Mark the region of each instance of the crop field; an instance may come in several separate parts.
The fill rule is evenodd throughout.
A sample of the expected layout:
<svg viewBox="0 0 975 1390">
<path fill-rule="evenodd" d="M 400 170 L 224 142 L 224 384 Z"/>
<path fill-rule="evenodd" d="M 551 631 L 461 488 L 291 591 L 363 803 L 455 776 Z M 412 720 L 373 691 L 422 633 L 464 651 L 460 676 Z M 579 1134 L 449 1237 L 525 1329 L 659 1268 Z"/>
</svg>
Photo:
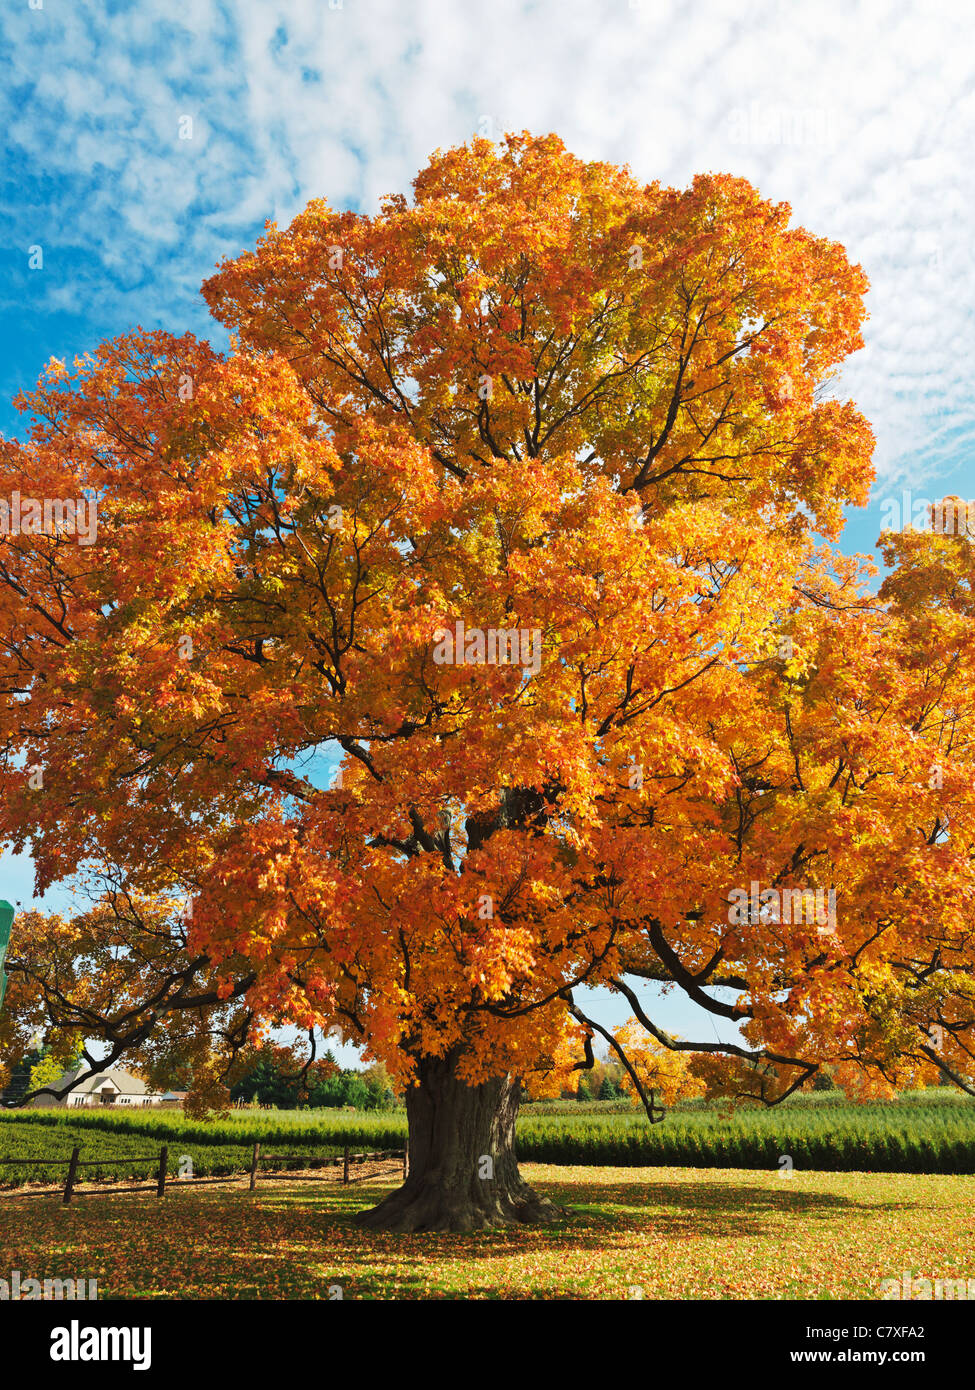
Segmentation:
<svg viewBox="0 0 975 1390">
<path fill-rule="evenodd" d="M 890 1103 L 855 1103 L 842 1099 L 803 1098 L 772 1108 L 752 1106 L 735 1108 L 704 1105 L 675 1108 L 661 1124 L 650 1126 L 639 1113 L 582 1116 L 530 1114 L 519 1123 L 519 1151 L 524 1158 L 543 1163 L 630 1166 L 654 1165 L 824 1171 L 877 1171 L 915 1173 L 975 1173 L 975 1101 L 941 1092 L 921 1092 Z"/>
<path fill-rule="evenodd" d="M 855 1104 L 831 1093 L 800 1098 L 771 1110 L 751 1106 L 735 1110 L 700 1104 L 675 1108 L 660 1125 L 650 1126 L 638 1109 L 594 1103 L 573 1112 L 570 1103 L 527 1106 L 518 1122 L 518 1154 L 523 1161 L 567 1166 L 736 1168 L 787 1172 L 795 1170 L 975 1174 L 975 1101 L 941 1090 L 907 1094 L 890 1103 Z M 157 1171 L 159 1145 L 169 1144 L 169 1172 L 175 1177 L 188 1156 L 197 1177 L 246 1171 L 253 1143 L 315 1158 L 337 1155 L 345 1144 L 379 1150 L 402 1148 L 406 1137 L 406 1113 L 367 1114 L 329 1110 L 282 1112 L 245 1110 L 207 1121 L 185 1119 L 179 1113 L 99 1111 L 88 1114 L 23 1111 L 0 1116 L 0 1159 L 68 1158 L 75 1143 L 81 1145 L 83 1160 L 99 1160 L 98 1168 L 86 1169 L 86 1180 L 150 1176 Z M 65 1168 L 40 1169 L 4 1164 L 0 1166 L 0 1187 L 60 1180 Z M 267 1171 L 288 1166 L 268 1160 Z"/>
</svg>

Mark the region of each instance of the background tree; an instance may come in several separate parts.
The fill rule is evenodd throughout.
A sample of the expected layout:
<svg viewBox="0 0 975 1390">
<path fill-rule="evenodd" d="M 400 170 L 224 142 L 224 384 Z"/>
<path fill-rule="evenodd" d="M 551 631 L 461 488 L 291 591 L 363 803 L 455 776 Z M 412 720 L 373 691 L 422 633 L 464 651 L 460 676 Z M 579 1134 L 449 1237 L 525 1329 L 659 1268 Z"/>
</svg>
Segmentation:
<svg viewBox="0 0 975 1390">
<path fill-rule="evenodd" d="M 70 1056 L 66 1058 L 63 1051 L 59 1052 L 45 1044 L 30 1070 L 28 1081 L 28 1091 L 36 1092 L 53 1087 L 67 1071 L 77 1066 L 82 1057 L 81 1048 L 76 1045 L 72 1050 Z"/>
<path fill-rule="evenodd" d="M 100 538 L 90 547 L 28 527 L 0 540 L 0 824 L 11 847 L 34 854 L 40 889 L 89 869 L 116 885 L 93 914 L 22 933 L 11 961 L 11 1036 L 39 1012 L 108 1039 L 114 1054 L 136 1046 L 241 1049 L 280 1021 L 362 1042 L 406 1090 L 412 1164 L 408 1181 L 364 1220 L 393 1230 L 462 1229 L 550 1213 L 517 1173 L 513 1136 L 521 1079 L 610 1036 L 578 1007 L 577 986 L 598 983 L 620 993 L 647 1035 L 668 1052 L 700 1054 L 709 1087 L 777 1101 L 830 1061 L 839 1079 L 969 1075 L 972 1031 L 972 641 L 967 589 L 971 550 L 904 550 L 881 602 L 865 589 L 866 566 L 831 553 L 846 504 L 867 499 L 873 436 L 855 406 L 829 396 L 834 371 L 859 346 L 866 278 L 837 245 L 789 225 L 789 209 L 730 176 L 701 176 L 684 192 L 639 183 L 624 169 L 574 159 L 557 139 L 519 136 L 438 153 L 404 196 L 366 217 L 316 203 L 209 280 L 203 294 L 238 342 L 227 358 L 189 337 L 134 333 L 68 369 L 57 362 L 25 404 L 34 417 L 27 439 L 2 445 L 0 491 L 30 497 L 97 496 Z M 655 1023 L 632 988 L 636 979 L 663 981 L 740 1031 L 741 1043 L 681 1041 Z M 822 925 L 763 908 L 733 920 L 728 895 L 755 883 L 767 891 L 835 890 L 840 907 Z M 520 643 L 515 661 L 485 661 L 489 631 Z M 326 785 L 308 760 L 338 749 L 342 776 Z M 468 629 L 451 663 L 442 634 Z"/>
<path fill-rule="evenodd" d="M 281 1050 L 269 1044 L 264 1044 L 253 1064 L 246 1072 L 230 1089 L 231 1101 L 257 1101 L 261 1107 L 287 1109 L 294 1108 L 298 1100 L 298 1082 L 294 1075 L 293 1068 L 289 1071 L 283 1061 Z"/>
<path fill-rule="evenodd" d="M 622 1078 L 622 1091 L 636 1102 L 649 1092 L 651 1108 L 656 1105 L 658 1098 L 663 1105 L 669 1106 L 678 1101 L 702 1096 L 706 1089 L 705 1082 L 694 1072 L 696 1059 L 693 1054 L 663 1045 L 640 1025 L 635 1018 L 630 1018 L 614 1035 L 629 1065 Z"/>
<path fill-rule="evenodd" d="M 0 1068 L 0 1079 L 6 1074 L 8 1079 L 0 1096 L 0 1102 L 5 1106 L 19 1105 L 30 1089 L 30 1079 L 34 1066 L 41 1060 L 42 1048 L 34 1048 L 16 1061 L 9 1062 Z"/>
<path fill-rule="evenodd" d="M 378 1098 L 374 1108 L 381 1109 L 387 1109 L 398 1103 L 402 1103 L 402 1096 L 396 1094 L 393 1080 L 385 1064 L 381 1062 L 375 1062 L 365 1068 L 362 1074 L 371 1093 Z"/>
<path fill-rule="evenodd" d="M 598 1094 L 598 1099 L 602 1101 L 614 1101 L 622 1098 L 624 1093 L 619 1082 L 614 1077 L 607 1073 L 603 1077 L 600 1083 Z"/>
<path fill-rule="evenodd" d="M 33 1091 L 51 1087 L 63 1074 L 65 1069 L 55 1056 L 53 1056 L 48 1048 L 43 1048 L 36 1062 L 31 1066 L 28 1078 L 28 1088 Z"/>
</svg>

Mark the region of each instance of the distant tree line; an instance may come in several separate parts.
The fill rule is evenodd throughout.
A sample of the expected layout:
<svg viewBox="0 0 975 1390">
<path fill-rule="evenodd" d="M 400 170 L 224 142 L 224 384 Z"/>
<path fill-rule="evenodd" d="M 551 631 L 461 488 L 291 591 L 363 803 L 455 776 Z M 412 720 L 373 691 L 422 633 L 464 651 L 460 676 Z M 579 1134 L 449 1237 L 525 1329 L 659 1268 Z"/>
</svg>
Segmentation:
<svg viewBox="0 0 975 1390">
<path fill-rule="evenodd" d="M 615 1101 L 632 1099 L 623 1086 L 624 1071 L 621 1064 L 612 1059 L 597 1057 L 591 1069 L 575 1072 L 572 1086 L 562 1090 L 562 1099 L 573 1099 L 583 1102 L 596 1100 L 603 1101 Z"/>
<path fill-rule="evenodd" d="M 361 1071 L 339 1068 L 330 1049 L 315 1069 L 303 1078 L 296 1076 L 293 1068 L 286 1065 L 277 1049 L 266 1049 L 260 1053 L 254 1066 L 230 1088 L 230 1098 L 235 1105 L 257 1104 L 263 1107 L 280 1109 L 353 1107 L 358 1110 L 385 1110 L 394 1106 L 396 1099 L 385 1067 L 379 1063 Z"/>
</svg>

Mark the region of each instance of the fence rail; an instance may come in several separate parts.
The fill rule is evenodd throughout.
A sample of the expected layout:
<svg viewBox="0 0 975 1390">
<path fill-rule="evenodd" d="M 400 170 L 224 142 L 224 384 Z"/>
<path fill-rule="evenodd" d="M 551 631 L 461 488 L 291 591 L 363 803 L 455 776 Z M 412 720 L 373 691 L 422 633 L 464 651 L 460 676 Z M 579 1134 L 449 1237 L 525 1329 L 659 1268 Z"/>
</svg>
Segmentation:
<svg viewBox="0 0 975 1390">
<path fill-rule="evenodd" d="M 308 1167 L 342 1167 L 342 1183 L 347 1184 L 363 1180 L 368 1174 L 351 1175 L 352 1165 L 398 1158 L 402 1160 L 403 1179 L 408 1175 L 408 1148 L 355 1153 L 346 1145 L 341 1156 L 329 1157 L 301 1154 L 261 1154 L 261 1142 L 254 1142 L 249 1172 L 209 1177 L 177 1178 L 178 1185 L 204 1185 L 237 1181 L 240 1177 L 249 1176 L 249 1190 L 254 1191 L 259 1175 L 262 1180 L 323 1181 L 313 1176 L 300 1177 L 287 1171 L 260 1173 L 260 1164 L 268 1162 L 301 1162 Z M 122 1155 L 94 1160 L 80 1160 L 80 1146 L 75 1146 L 69 1158 L 34 1159 L 0 1158 L 0 1165 L 38 1166 L 69 1166 L 61 1202 L 66 1206 L 73 1196 L 92 1194 L 75 1190 L 79 1168 L 101 1167 L 107 1164 L 139 1164 L 154 1160 L 158 1162 L 156 1178 L 136 1186 L 100 1188 L 101 1192 L 145 1190 L 155 1185 L 157 1198 L 165 1196 L 168 1162 L 168 1145 L 163 1145 L 157 1155 Z"/>
</svg>

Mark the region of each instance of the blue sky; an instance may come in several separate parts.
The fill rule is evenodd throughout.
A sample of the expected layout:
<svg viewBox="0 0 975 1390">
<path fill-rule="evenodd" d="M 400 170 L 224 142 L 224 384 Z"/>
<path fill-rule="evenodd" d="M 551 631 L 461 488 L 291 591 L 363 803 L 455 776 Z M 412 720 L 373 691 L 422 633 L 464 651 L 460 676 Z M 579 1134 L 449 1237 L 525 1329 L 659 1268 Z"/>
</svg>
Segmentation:
<svg viewBox="0 0 975 1390">
<path fill-rule="evenodd" d="M 434 149 L 505 129 L 556 130 L 578 155 L 629 164 L 638 177 L 682 186 L 704 169 L 746 176 L 769 198 L 790 202 L 796 222 L 842 242 L 871 278 L 866 346 L 847 366 L 839 387 L 856 401 L 876 430 L 878 479 L 870 507 L 851 514 L 842 548 L 872 554 L 885 499 L 909 487 L 915 496 L 975 495 L 972 326 L 975 306 L 975 103 L 966 6 L 877 3 L 710 0 L 545 0 L 460 3 L 456 0 L 195 1 L 180 7 L 158 0 L 11 0 L 0 18 L 7 73 L 0 96 L 4 141 L 0 252 L 0 432 L 16 435 L 22 426 L 10 399 L 33 384 L 50 356 L 68 359 L 133 326 L 195 332 L 225 345 L 197 292 L 219 258 L 253 245 L 267 217 L 285 224 L 311 197 L 370 211 L 385 192 L 403 191 Z M 33 891 L 30 864 L 0 860 L 0 896 L 28 901 Z M 662 1024 L 702 1039 L 715 1036 L 709 1019 L 700 1033 L 687 1007 L 670 999 L 654 1009 Z M 618 1022 L 624 1011 L 602 990 L 589 1003 L 602 1022 Z M 28 268 L 37 246 L 44 266 Z"/>
</svg>

